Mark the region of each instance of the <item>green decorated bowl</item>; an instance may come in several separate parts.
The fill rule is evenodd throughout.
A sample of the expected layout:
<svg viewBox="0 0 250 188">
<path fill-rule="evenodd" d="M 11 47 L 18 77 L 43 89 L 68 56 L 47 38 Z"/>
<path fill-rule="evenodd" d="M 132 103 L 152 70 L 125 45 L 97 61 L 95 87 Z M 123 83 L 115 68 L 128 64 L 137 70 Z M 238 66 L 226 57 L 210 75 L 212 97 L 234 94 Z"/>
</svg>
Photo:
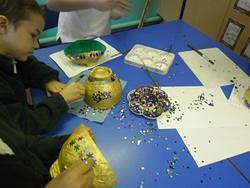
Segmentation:
<svg viewBox="0 0 250 188">
<path fill-rule="evenodd" d="M 100 42 L 92 39 L 87 39 L 89 40 L 79 40 L 74 42 L 64 49 L 64 54 L 74 63 L 80 65 L 88 66 L 92 66 L 96 64 L 98 60 L 104 53 L 107 47 Z"/>
</svg>

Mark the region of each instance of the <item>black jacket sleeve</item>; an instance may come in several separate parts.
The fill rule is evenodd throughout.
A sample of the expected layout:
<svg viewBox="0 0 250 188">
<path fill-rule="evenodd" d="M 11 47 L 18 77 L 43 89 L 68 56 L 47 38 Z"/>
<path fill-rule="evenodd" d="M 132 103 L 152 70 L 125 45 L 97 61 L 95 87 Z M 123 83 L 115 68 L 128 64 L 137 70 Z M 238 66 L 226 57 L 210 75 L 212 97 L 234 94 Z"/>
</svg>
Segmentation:
<svg viewBox="0 0 250 188">
<path fill-rule="evenodd" d="M 44 165 L 49 169 L 50 167 L 57 158 L 58 158 L 60 150 L 61 150 L 62 146 L 69 136 L 69 135 L 53 137 L 43 136 L 27 136 L 26 134 L 26 142 L 27 148 L 33 152 L 37 156 L 42 160 Z"/>
<path fill-rule="evenodd" d="M 32 108 L 29 107 L 18 102 L 19 101 L 15 101 L 12 103 L 6 104 L 8 111 L 13 113 L 12 117 L 19 129 L 28 134 L 42 134 L 47 133 L 53 129 L 63 115 L 68 109 L 68 107 L 66 103 L 60 94 L 55 94 L 49 97 L 48 97 L 37 105 L 36 107 Z"/>
<path fill-rule="evenodd" d="M 34 56 L 30 56 L 26 62 L 21 62 L 17 63 L 18 73 L 26 87 L 39 88 L 44 89 L 45 84 L 48 82 L 52 80 L 58 80 L 58 71 L 55 70 L 48 66 L 44 63 L 37 60 Z"/>
<path fill-rule="evenodd" d="M 2 187 L 25 187 L 29 188 L 40 187 L 48 183 L 50 179 L 49 170 L 52 163 L 58 158 L 59 152 L 63 144 L 68 137 L 69 136 L 51 137 L 39 136 L 27 135 L 22 132 L 15 129 L 16 124 L 12 119 L 6 108 L 0 104 L 0 138 L 13 152 L 13 154 L 7 154 L 3 152 L 5 150 L 0 150 L 0 180 Z"/>
<path fill-rule="evenodd" d="M 43 183 L 43 177 L 36 173 L 36 171 L 35 171 L 18 159 L 18 157 L 9 155 L 0 155 L 0 181 L 2 186 L 5 187 L 18 188 L 22 187 L 29 188 L 38 188 L 42 187 Z"/>
<path fill-rule="evenodd" d="M 30 107 L 19 99 L 15 92 L 8 84 L 8 82 L 4 82 L 4 80 L 0 80 L 0 101 L 7 109 L 11 115 L 15 123 L 16 121 L 16 128 L 23 131 L 24 133 L 31 134 L 43 134 L 48 132 L 52 130 L 56 124 L 68 109 L 68 105 L 60 94 L 55 94 L 51 96 L 46 98 L 33 108 Z"/>
<path fill-rule="evenodd" d="M 60 94 L 55 94 L 51 96 L 46 98 L 33 108 L 28 106 L 25 92 L 25 87 L 30 86 L 43 88 L 45 83 L 53 79 L 57 79 L 58 75 L 58 72 L 43 63 L 38 61 L 34 57 L 30 57 L 26 62 L 18 62 L 17 65 L 18 74 L 13 74 L 11 71 L 9 72 L 0 71 L 0 101 L 7 109 L 16 123 L 16 127 L 22 131 L 27 134 L 43 134 L 51 131 L 62 116 L 68 109 L 68 105 Z"/>
</svg>

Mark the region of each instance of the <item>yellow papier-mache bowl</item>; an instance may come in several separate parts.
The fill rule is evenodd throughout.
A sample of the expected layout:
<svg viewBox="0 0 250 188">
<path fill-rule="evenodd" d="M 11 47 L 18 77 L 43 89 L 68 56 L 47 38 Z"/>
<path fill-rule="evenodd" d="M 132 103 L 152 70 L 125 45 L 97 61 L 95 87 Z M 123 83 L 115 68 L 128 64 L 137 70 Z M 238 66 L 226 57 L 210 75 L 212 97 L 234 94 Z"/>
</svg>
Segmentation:
<svg viewBox="0 0 250 188">
<path fill-rule="evenodd" d="M 87 164 L 89 161 L 93 161 L 93 171 L 94 173 L 93 188 L 110 188 L 114 186 L 117 182 L 116 176 L 114 172 L 106 159 L 98 148 L 87 130 L 83 130 L 85 131 L 81 131 L 73 132 L 71 135 L 63 145 L 59 154 L 58 158 L 52 165 L 50 169 L 50 173 L 52 178 L 54 178 L 69 167 L 76 162 L 80 160 Z M 82 128 L 78 129 L 81 130 Z"/>
<path fill-rule="evenodd" d="M 122 87 L 119 78 L 114 74 L 110 68 L 101 66 L 98 66 L 92 70 L 85 84 L 85 102 L 90 106 L 95 109 L 100 110 L 104 110 L 109 109 L 119 102 L 121 98 L 122 92 Z"/>
<path fill-rule="evenodd" d="M 100 42 L 96 40 L 92 39 L 87 39 L 89 40 L 79 40 L 72 43 L 64 49 L 64 54 L 74 63 L 79 65 L 88 66 L 92 66 L 96 64 L 101 56 L 105 53 L 107 47 Z"/>
</svg>

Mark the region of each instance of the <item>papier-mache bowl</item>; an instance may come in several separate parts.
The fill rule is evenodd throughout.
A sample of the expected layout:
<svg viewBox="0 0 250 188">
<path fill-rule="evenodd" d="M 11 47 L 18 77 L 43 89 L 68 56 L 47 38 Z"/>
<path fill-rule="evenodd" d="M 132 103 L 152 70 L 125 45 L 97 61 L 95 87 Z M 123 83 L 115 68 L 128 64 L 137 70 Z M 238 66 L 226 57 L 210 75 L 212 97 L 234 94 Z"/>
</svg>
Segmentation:
<svg viewBox="0 0 250 188">
<path fill-rule="evenodd" d="M 89 40 L 78 40 L 72 43 L 64 49 L 64 54 L 74 63 L 79 65 L 88 66 L 92 66 L 96 64 L 101 56 L 105 53 L 107 47 L 100 42 L 96 40 L 92 39 L 87 39 Z"/>
<path fill-rule="evenodd" d="M 118 77 L 114 74 L 110 68 L 102 66 L 96 66 L 90 73 L 88 79 L 85 84 L 85 95 L 84 99 L 87 104 L 93 108 L 99 110 L 106 110 L 111 108 L 120 101 L 122 94 L 122 88 L 121 83 Z"/>
</svg>

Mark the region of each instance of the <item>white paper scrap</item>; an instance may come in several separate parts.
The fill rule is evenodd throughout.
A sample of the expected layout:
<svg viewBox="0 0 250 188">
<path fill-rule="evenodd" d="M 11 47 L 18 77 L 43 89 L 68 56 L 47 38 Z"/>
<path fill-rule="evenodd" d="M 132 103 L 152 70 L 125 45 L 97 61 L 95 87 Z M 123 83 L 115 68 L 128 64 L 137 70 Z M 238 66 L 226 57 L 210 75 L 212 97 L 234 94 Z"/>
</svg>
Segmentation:
<svg viewBox="0 0 250 188">
<path fill-rule="evenodd" d="M 235 84 L 237 90 L 235 90 L 240 98 L 242 98 L 245 89 L 250 86 L 250 79 L 248 75 L 229 58 L 218 48 L 210 48 L 206 49 L 198 50 L 208 57 L 208 58 L 214 62 L 214 64 L 210 63 L 202 57 L 196 52 L 192 50 L 190 51 L 180 52 L 179 54 L 184 61 L 198 78 L 202 82 L 205 87 L 219 87 L 225 85 L 231 84 Z"/>
<path fill-rule="evenodd" d="M 161 87 L 167 94 L 170 100 L 171 105 L 170 110 L 162 114 L 157 120 L 158 127 L 159 129 L 188 128 L 207 128 L 230 127 L 242 127 L 248 125 L 250 126 L 250 111 L 246 108 L 241 108 L 236 105 L 232 105 L 230 101 L 228 101 L 220 88 L 206 88 L 202 86 L 195 86 L 191 87 Z"/>
</svg>

